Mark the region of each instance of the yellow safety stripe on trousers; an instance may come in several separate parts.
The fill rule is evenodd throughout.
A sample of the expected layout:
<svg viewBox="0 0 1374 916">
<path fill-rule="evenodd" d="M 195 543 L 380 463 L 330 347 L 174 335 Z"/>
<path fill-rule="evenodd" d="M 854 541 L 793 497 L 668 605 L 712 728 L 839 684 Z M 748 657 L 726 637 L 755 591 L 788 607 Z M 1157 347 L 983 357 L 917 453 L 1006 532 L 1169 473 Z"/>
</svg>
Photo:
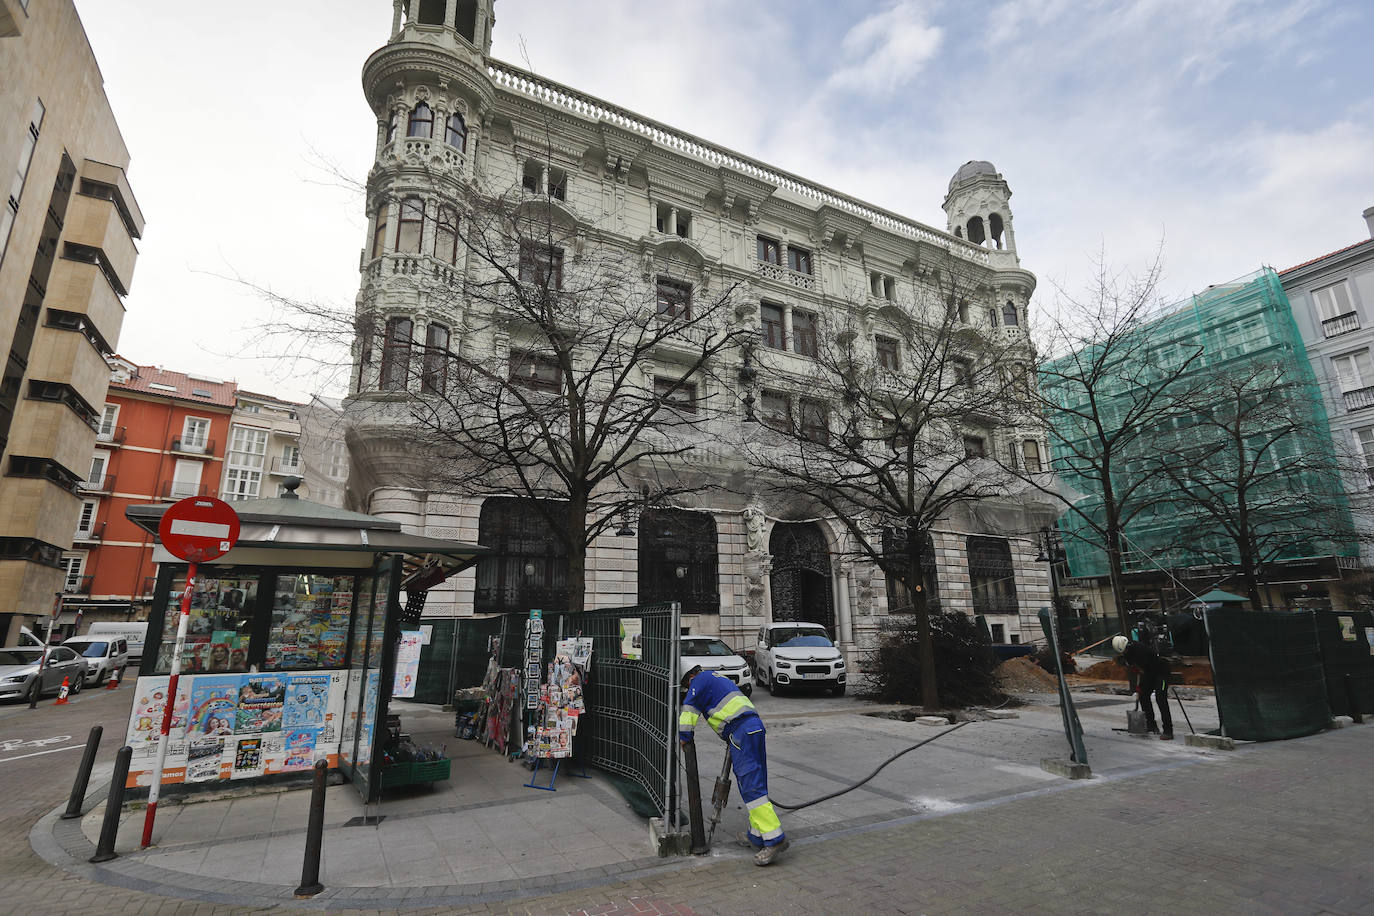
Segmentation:
<svg viewBox="0 0 1374 916">
<path fill-rule="evenodd" d="M 783 835 L 783 831 L 774 807 L 765 795 L 759 798 L 747 803 L 749 817 L 750 831 L 766 841 L 777 839 Z"/>
<path fill-rule="evenodd" d="M 699 720 L 700 716 L 692 707 L 684 707 L 679 716 L 679 726 L 684 729 L 689 729 L 694 728 Z"/>
<path fill-rule="evenodd" d="M 743 715 L 756 713 L 756 709 L 748 699 L 739 693 L 732 693 L 724 700 L 709 712 L 709 724 L 719 734 L 728 723 Z"/>
</svg>

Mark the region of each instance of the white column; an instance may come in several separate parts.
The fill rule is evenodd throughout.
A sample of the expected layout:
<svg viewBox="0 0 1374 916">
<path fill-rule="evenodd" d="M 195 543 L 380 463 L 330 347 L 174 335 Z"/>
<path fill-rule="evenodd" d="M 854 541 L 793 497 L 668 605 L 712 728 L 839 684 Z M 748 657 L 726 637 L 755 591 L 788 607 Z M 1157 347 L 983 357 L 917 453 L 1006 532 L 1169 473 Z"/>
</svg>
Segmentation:
<svg viewBox="0 0 1374 916">
<path fill-rule="evenodd" d="M 454 29 L 456 21 L 456 10 L 457 0 L 447 0 L 444 24 L 446 28 Z"/>
<path fill-rule="evenodd" d="M 670 208 L 667 233 L 671 235 L 677 235 L 677 215 L 678 211 L 676 207 Z"/>
<path fill-rule="evenodd" d="M 773 622 L 773 617 L 771 601 L 771 554 L 764 557 L 761 564 L 763 593 L 763 611 L 766 624 Z"/>
<path fill-rule="evenodd" d="M 393 17 L 391 33 L 392 40 L 398 36 L 401 30 L 402 12 L 404 0 L 393 0 Z"/>
<path fill-rule="evenodd" d="M 783 306 L 784 331 L 783 349 L 788 350 L 793 350 L 793 322 L 792 307 L 790 303 Z"/>
<path fill-rule="evenodd" d="M 835 602 L 837 621 L 837 637 L 846 649 L 853 647 L 854 639 L 852 617 L 849 595 L 851 568 L 850 564 L 837 560 L 833 563 Z"/>
</svg>

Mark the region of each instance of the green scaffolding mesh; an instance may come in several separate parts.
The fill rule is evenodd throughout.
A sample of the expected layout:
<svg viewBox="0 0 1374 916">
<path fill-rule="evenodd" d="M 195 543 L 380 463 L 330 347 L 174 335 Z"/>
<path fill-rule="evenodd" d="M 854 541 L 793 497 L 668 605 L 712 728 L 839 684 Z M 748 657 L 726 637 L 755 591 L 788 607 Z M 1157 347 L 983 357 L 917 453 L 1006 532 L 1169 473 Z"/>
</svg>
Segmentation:
<svg viewBox="0 0 1374 916">
<path fill-rule="evenodd" d="M 1121 429 L 1121 419 L 1145 389 L 1141 380 L 1141 359 L 1164 375 L 1200 349 L 1202 353 L 1187 376 L 1190 380 L 1262 363 L 1281 367 L 1291 384 L 1293 416 L 1301 421 L 1302 431 L 1288 434 L 1274 460 L 1300 454 L 1308 458 L 1302 471 L 1265 484 L 1273 490 L 1254 494 L 1258 499 L 1293 492 L 1305 493 L 1314 506 L 1331 507 L 1331 534 L 1314 536 L 1308 528 L 1296 529 L 1296 522 L 1274 521 L 1271 531 L 1288 524 L 1295 536 L 1269 562 L 1325 557 L 1358 558 L 1354 538 L 1343 533 L 1353 529 L 1320 391 L 1277 274 L 1267 268 L 1245 278 L 1213 287 L 1168 310 L 1133 333 L 1144 336 L 1143 348 L 1132 347 L 1130 365 L 1109 369 L 1092 389 L 1107 429 Z M 1176 506 L 1134 519 L 1125 527 L 1124 573 L 1236 562 L 1235 547 L 1218 524 L 1209 528 L 1200 513 L 1189 514 Z M 1082 465 L 1075 469 L 1073 456 L 1093 440 L 1077 434 L 1071 419 L 1063 410 L 1050 411 L 1051 449 L 1055 472 L 1070 489 L 1086 494 L 1060 522 L 1071 576 L 1101 577 L 1109 574 L 1107 557 L 1095 528 L 1079 512 L 1102 524 L 1102 486 Z M 1177 414 L 1144 433 L 1133 454 L 1111 473 L 1118 490 L 1151 457 L 1151 443 L 1167 443 L 1175 448 L 1217 433 L 1213 428 L 1190 426 L 1187 416 Z M 1086 405 L 1089 391 L 1056 375 L 1067 372 L 1072 356 L 1050 361 L 1040 379 L 1041 390 L 1063 409 Z M 1190 539 L 1179 539 L 1181 529 L 1196 532 Z M 1330 472 L 1312 472 L 1313 465 L 1326 465 Z"/>
<path fill-rule="evenodd" d="M 1330 720 L 1325 673 L 1313 611 L 1269 612 L 1234 609 L 1208 609 L 1206 617 L 1218 710 L 1224 735 L 1235 739 L 1257 741 L 1293 738 L 1313 734 L 1323 729 Z"/>
</svg>

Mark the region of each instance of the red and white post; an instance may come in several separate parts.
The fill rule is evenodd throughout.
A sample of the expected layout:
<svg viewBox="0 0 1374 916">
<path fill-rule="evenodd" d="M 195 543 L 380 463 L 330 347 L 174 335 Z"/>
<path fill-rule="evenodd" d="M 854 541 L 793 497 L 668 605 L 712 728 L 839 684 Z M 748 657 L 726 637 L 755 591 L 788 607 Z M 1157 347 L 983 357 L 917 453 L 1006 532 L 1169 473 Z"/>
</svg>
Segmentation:
<svg viewBox="0 0 1374 916">
<path fill-rule="evenodd" d="M 190 605 L 197 572 L 197 563 L 190 562 L 185 587 L 182 593 L 176 640 L 173 648 L 169 681 L 166 694 L 157 753 L 149 789 L 149 796 L 140 848 L 146 848 L 151 845 L 154 822 L 168 747 L 170 740 L 169 735 L 178 686 L 182 659 L 188 627 Z"/>
</svg>

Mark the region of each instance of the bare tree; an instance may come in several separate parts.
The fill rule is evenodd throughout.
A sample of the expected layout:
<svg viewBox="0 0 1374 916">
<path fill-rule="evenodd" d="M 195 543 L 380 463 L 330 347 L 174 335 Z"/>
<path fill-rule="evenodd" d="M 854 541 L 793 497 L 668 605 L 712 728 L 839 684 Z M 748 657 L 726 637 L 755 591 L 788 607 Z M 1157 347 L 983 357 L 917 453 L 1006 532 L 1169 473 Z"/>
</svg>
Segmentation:
<svg viewBox="0 0 1374 916">
<path fill-rule="evenodd" d="M 920 645 L 921 691 L 925 708 L 939 708 L 926 570 L 931 529 L 959 507 L 1009 495 L 1019 484 L 991 458 L 1002 431 L 1025 419 L 1029 393 L 1029 347 L 1000 344 L 973 326 L 970 302 L 985 298 L 951 258 L 918 285 L 915 299 L 889 302 L 874 315 L 851 310 L 821 326 L 815 344 L 797 337 L 793 348 L 812 358 L 799 370 L 799 361 L 766 346 L 757 349 L 760 376 L 778 380 L 776 389 L 762 391 L 761 420 L 765 430 L 746 449 L 765 484 L 833 517 L 846 528 L 857 554 L 875 563 L 911 596 Z"/>
<path fill-rule="evenodd" d="M 357 320 L 358 362 L 365 378 L 375 377 L 378 396 L 353 399 L 351 409 L 379 434 L 407 437 L 413 450 L 411 480 L 429 490 L 477 496 L 506 495 L 529 497 L 567 552 L 568 607 L 579 611 L 584 605 L 586 552 L 594 539 L 644 507 L 664 504 L 709 485 L 684 469 L 714 416 L 738 407 L 729 387 L 717 375 L 745 332 L 736 321 L 733 286 L 707 271 L 692 247 L 669 236 L 639 252 L 578 219 L 564 201 L 558 168 L 546 159 L 527 182 L 493 194 L 475 185 L 453 186 L 439 198 L 432 236 L 437 259 L 466 264 L 466 269 L 427 278 L 429 324 L 425 340 L 413 340 L 409 318 L 388 316 L 385 300 L 360 302 Z M 430 270 L 431 261 L 416 257 L 415 270 Z M 403 257 L 391 269 L 410 270 Z"/>
<path fill-rule="evenodd" d="M 1083 523 L 1080 547 L 1101 549 L 1106 556 L 1110 584 L 1121 633 L 1130 632 L 1124 583 L 1124 531 L 1136 517 L 1158 506 L 1163 470 L 1149 463 L 1151 432 L 1173 416 L 1188 409 L 1188 377 L 1197 367 L 1203 350 L 1200 343 L 1167 344 L 1145 330 L 1160 316 L 1156 293 L 1161 267 L 1158 255 L 1140 276 L 1112 273 L 1099 257 L 1093 283 L 1085 295 L 1072 295 L 1061 289 L 1042 342 L 1044 355 L 1038 367 L 1040 407 L 1049 419 L 1050 442 L 1057 477 L 1053 485 L 1030 481 L 1056 497 Z"/>
<path fill-rule="evenodd" d="M 1306 369 L 1290 362 L 1261 360 L 1208 374 L 1206 402 L 1200 401 L 1167 432 L 1160 430 L 1152 438 L 1154 472 L 1167 480 L 1169 495 L 1165 507 L 1180 535 L 1175 566 L 1199 560 L 1235 568 L 1253 608 L 1265 607 L 1260 585 L 1272 563 L 1280 558 L 1325 555 L 1354 543 L 1355 536 L 1342 493 L 1341 467 L 1329 436 L 1311 406 L 1319 396 Z"/>
</svg>

